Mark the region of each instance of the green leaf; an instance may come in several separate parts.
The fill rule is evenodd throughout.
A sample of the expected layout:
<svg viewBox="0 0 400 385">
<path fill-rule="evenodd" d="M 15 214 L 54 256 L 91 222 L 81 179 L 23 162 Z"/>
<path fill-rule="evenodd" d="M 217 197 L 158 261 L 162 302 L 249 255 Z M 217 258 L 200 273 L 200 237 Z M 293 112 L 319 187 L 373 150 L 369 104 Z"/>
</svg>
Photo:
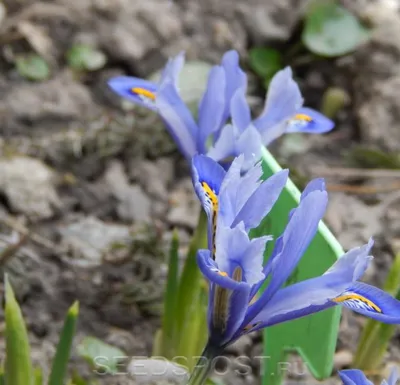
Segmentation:
<svg viewBox="0 0 400 385">
<path fill-rule="evenodd" d="M 107 59 L 104 53 L 88 45 L 82 44 L 76 44 L 70 48 L 66 55 L 67 61 L 69 66 L 74 69 L 81 71 L 94 71 L 103 68 L 106 63 Z"/>
<path fill-rule="evenodd" d="M 7 385 L 32 385 L 33 381 L 33 371 L 30 356 L 30 349 L 27 331 L 21 310 L 15 298 L 14 293 L 6 274 L 5 279 L 5 322 L 6 326 L 5 330 L 6 348 L 5 377 Z"/>
<path fill-rule="evenodd" d="M 119 363 L 126 355 L 122 350 L 118 348 L 105 343 L 102 341 L 94 337 L 85 337 L 77 347 L 78 355 L 87 360 L 90 365 L 95 368 L 95 370 L 102 374 L 115 374 L 120 370 Z"/>
<path fill-rule="evenodd" d="M 179 255 L 178 257 L 179 240 L 178 233 L 174 231 L 171 242 L 168 265 L 168 272 L 167 279 L 164 302 L 164 309 L 162 321 L 161 348 L 160 355 L 172 360 L 174 353 L 172 350 L 174 342 L 176 342 L 176 305 L 178 294 L 179 281 L 178 272 Z"/>
<path fill-rule="evenodd" d="M 50 75 L 50 70 L 49 66 L 43 58 L 35 54 L 28 54 L 30 55 L 20 56 L 16 58 L 16 68 L 18 72 L 21 76 L 31 80 L 39 81 L 48 79 Z"/>
<path fill-rule="evenodd" d="M 43 372 L 41 368 L 40 367 L 36 367 L 34 370 L 34 384 L 37 385 L 44 385 L 43 378 Z"/>
<path fill-rule="evenodd" d="M 77 319 L 79 311 L 79 303 L 75 301 L 68 311 L 64 323 L 64 325 L 57 348 L 55 356 L 53 360 L 51 371 L 49 378 L 48 385 L 63 385 L 66 373 L 73 339 L 75 331 Z"/>
<path fill-rule="evenodd" d="M 366 41 L 369 36 L 369 31 L 361 25 L 357 18 L 346 9 L 332 1 L 323 1 L 314 2 L 306 16 L 304 29 L 302 35 L 302 40 L 305 46 L 312 52 L 319 55 L 330 57 L 340 56 L 354 51 L 358 46 Z"/>
<path fill-rule="evenodd" d="M 269 48 L 256 47 L 258 48 L 252 48 L 249 53 L 249 63 L 253 71 L 267 82 L 275 75 L 275 73 L 281 69 L 283 65 L 282 62 L 282 57 L 279 51 Z"/>
</svg>

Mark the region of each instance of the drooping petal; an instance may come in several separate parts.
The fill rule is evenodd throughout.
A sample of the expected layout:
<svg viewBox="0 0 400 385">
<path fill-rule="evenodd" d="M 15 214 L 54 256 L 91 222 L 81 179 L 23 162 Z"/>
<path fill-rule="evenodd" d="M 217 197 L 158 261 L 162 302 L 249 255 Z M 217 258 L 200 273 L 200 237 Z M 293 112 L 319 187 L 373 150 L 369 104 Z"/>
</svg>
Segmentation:
<svg viewBox="0 0 400 385">
<path fill-rule="evenodd" d="M 231 100 L 230 107 L 231 117 L 233 125 L 234 125 L 238 128 L 241 133 L 250 125 L 251 121 L 251 115 L 250 108 L 246 100 L 245 91 L 242 87 L 236 90 L 236 91 Z"/>
<path fill-rule="evenodd" d="M 225 71 L 226 82 L 225 93 L 225 97 L 226 103 L 223 117 L 223 121 L 227 120 L 229 116 L 230 101 L 233 96 L 238 88 L 242 88 L 246 94 L 247 84 L 247 76 L 245 72 L 240 68 L 239 63 L 239 56 L 236 50 L 232 50 L 225 53 L 222 59 L 221 64 Z"/>
<path fill-rule="evenodd" d="M 159 113 L 166 123 L 167 129 L 177 144 L 180 150 L 186 158 L 190 160 L 197 152 L 196 140 L 198 128 L 190 111 L 179 95 L 178 91 L 173 82 L 169 81 L 162 84 L 157 94 L 156 101 L 156 105 Z"/>
<path fill-rule="evenodd" d="M 353 284 L 353 282 L 363 274 L 372 258 L 369 254 L 373 244 L 372 239 L 368 244 L 352 249 L 340 258 L 326 273 L 321 276 L 303 281 L 282 289 L 277 292 L 265 305 L 257 315 L 254 310 L 258 311 L 256 304 L 250 307 L 245 320 L 253 324 L 257 323 L 259 327 L 269 326 L 290 320 L 299 318 L 312 313 L 323 310 L 335 304 L 330 300 L 336 297 Z"/>
<path fill-rule="evenodd" d="M 288 178 L 289 170 L 282 170 L 275 174 L 262 183 L 252 195 L 248 199 L 237 215 L 231 226 L 235 226 L 240 222 L 244 222 L 247 231 L 258 226 L 262 220 L 270 211 L 279 197 L 286 184 Z"/>
<path fill-rule="evenodd" d="M 132 102 L 153 110 L 157 110 L 155 103 L 156 95 L 158 87 L 155 83 L 142 79 L 134 77 L 124 76 L 118 76 L 110 79 L 107 83 L 110 88 L 116 93 L 122 97 Z"/>
<path fill-rule="evenodd" d="M 265 108 L 259 117 L 252 122 L 263 136 L 267 133 L 268 130 L 294 116 L 303 103 L 303 99 L 299 87 L 292 77 L 292 72 L 289 66 L 278 72 L 272 79 L 269 86 L 267 94 Z M 283 133 L 284 129 L 281 133 L 274 137 L 273 139 Z"/>
<path fill-rule="evenodd" d="M 246 319 L 253 317 L 263 309 L 288 278 L 298 263 L 317 231 L 319 222 L 323 216 L 327 205 L 327 192 L 314 191 L 301 201 L 298 207 L 293 214 L 282 236 L 282 240 L 280 244 L 281 251 L 274 259 L 272 266 L 271 279 L 268 286 L 257 302 L 251 306 L 252 312 Z"/>
<path fill-rule="evenodd" d="M 370 285 L 360 282 L 355 282 L 348 289 L 333 300 L 333 302 L 344 306 L 354 311 L 366 316 L 388 324 L 396 324 L 400 323 L 400 302 L 384 291 Z"/>
<path fill-rule="evenodd" d="M 373 383 L 367 379 L 367 378 L 361 370 L 353 369 L 346 369 L 348 370 L 343 370 L 338 372 L 339 375 L 344 385 L 373 385 Z"/>
<path fill-rule="evenodd" d="M 219 200 L 218 196 L 222 182 L 226 173 L 224 169 L 219 164 L 209 157 L 202 155 L 195 155 L 192 160 L 192 179 L 195 191 L 208 217 L 208 246 L 215 254 L 215 235 L 217 223 L 217 218 L 219 206 Z"/>
<path fill-rule="evenodd" d="M 200 103 L 199 108 L 199 129 L 197 141 L 198 147 L 202 153 L 207 153 L 206 142 L 210 134 L 214 133 L 220 129 L 223 123 L 223 116 L 226 102 L 225 95 L 221 90 L 225 89 L 226 80 L 225 77 L 225 72 L 221 66 L 214 66 L 211 70 L 209 76 L 206 90 Z"/>
<path fill-rule="evenodd" d="M 288 133 L 298 132 L 311 133 L 317 134 L 324 133 L 331 131 L 334 127 L 334 122 L 322 114 L 310 108 L 303 107 L 299 109 L 293 117 L 288 121 L 286 131 Z"/>
<path fill-rule="evenodd" d="M 242 322 L 247 308 L 250 286 L 246 283 L 227 277 L 224 272 L 218 269 L 215 262 L 211 259 L 209 250 L 199 250 L 197 257 L 198 264 L 202 273 L 208 278 L 211 283 L 211 293 L 209 302 L 208 317 L 208 321 L 210 332 L 210 339 L 213 343 L 221 345 L 230 340 L 231 336 L 235 333 Z"/>
</svg>

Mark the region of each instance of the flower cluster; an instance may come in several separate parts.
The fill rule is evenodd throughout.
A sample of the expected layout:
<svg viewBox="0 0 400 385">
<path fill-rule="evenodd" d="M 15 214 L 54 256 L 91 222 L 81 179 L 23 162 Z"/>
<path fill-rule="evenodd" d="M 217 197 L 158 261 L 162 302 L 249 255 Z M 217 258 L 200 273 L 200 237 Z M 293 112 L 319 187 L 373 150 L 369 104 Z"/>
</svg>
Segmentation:
<svg viewBox="0 0 400 385">
<path fill-rule="evenodd" d="M 295 319 L 339 305 L 347 307 L 359 313 L 386 323 L 400 323 L 400 302 L 381 290 L 359 281 L 371 261 L 370 251 L 373 244 L 372 240 L 363 246 L 352 249 L 344 255 L 322 276 L 310 279 L 282 288 L 300 260 L 317 231 L 327 205 L 328 197 L 323 179 L 316 179 L 310 182 L 302 193 L 299 206 L 290 212 L 287 225 L 282 235 L 276 240 L 272 254 L 263 267 L 263 256 L 267 242 L 272 238 L 268 236 L 250 239 L 249 231 L 257 226 L 270 211 L 285 185 L 288 174 L 286 169 L 263 181 L 261 163 L 257 163 L 244 174 L 240 172 L 245 158 L 241 155 L 235 159 L 227 172 L 217 162 L 206 156 L 198 155 L 193 158 L 193 182 L 197 194 L 209 219 L 209 248 L 198 252 L 198 265 L 210 284 L 210 293 L 208 319 L 211 343 L 223 347 L 230 344 L 243 335 L 262 328 Z M 268 286 L 256 300 L 256 294 L 268 278 Z"/>
<path fill-rule="evenodd" d="M 298 86 L 292 77 L 292 70 L 288 67 L 280 71 L 273 77 L 268 90 L 264 110 L 256 119 L 252 120 L 249 106 L 246 101 L 247 79 L 246 75 L 239 66 L 239 59 L 236 51 L 228 51 L 223 57 L 220 65 L 214 66 L 210 71 L 206 90 L 200 102 L 197 123 L 179 94 L 178 80 L 180 72 L 184 64 L 184 57 L 183 53 L 169 60 L 163 71 L 158 84 L 135 77 L 120 76 L 110 79 L 109 85 L 116 93 L 133 102 L 155 111 L 161 116 L 170 134 L 185 157 L 189 160 L 196 154 L 205 154 L 219 162 L 225 162 L 233 157 L 243 154 L 245 160 L 243 164 L 244 169 L 248 169 L 252 164 L 260 158 L 262 145 L 267 145 L 284 133 L 296 132 L 321 133 L 330 131 L 334 125 L 332 121 L 316 111 L 303 107 L 303 99 Z"/>
</svg>

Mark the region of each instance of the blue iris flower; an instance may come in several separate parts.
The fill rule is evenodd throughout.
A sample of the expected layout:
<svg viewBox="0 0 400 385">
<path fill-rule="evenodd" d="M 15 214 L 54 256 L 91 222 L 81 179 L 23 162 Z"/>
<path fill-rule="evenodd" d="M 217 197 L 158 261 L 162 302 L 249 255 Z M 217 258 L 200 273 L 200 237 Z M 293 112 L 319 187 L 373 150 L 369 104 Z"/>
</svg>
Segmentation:
<svg viewBox="0 0 400 385">
<path fill-rule="evenodd" d="M 354 369 L 345 370 L 339 371 L 339 375 L 344 385 L 374 385 L 370 380 L 368 380 L 364 373 L 360 370 Z M 381 385 L 396 385 L 399 376 L 395 367 L 391 373 L 388 379 L 381 382 Z"/>
<path fill-rule="evenodd" d="M 199 105 L 198 118 L 197 123 L 190 111 L 179 95 L 178 78 L 184 63 L 183 52 L 169 60 L 164 69 L 158 84 L 135 77 L 120 76 L 110 79 L 108 83 L 112 90 L 126 99 L 155 111 L 162 117 L 169 132 L 188 161 L 196 154 L 206 154 L 220 162 L 243 153 L 245 158 L 244 167 L 248 168 L 261 157 L 261 145 L 267 145 L 285 132 L 325 133 L 331 130 L 334 125 L 332 121 L 316 111 L 309 108 L 302 108 L 303 100 L 298 86 L 292 77 L 292 70 L 288 67 L 278 72 L 271 81 L 268 91 L 264 110 L 258 118 L 252 121 L 249 107 L 245 98 L 247 87 L 247 75 L 240 69 L 238 52 L 232 50 L 225 53 L 220 64 L 213 67 L 210 71 L 206 89 Z"/>
<path fill-rule="evenodd" d="M 386 323 L 400 323 L 400 302 L 381 290 L 364 283 L 358 282 L 371 261 L 370 251 L 373 245 L 373 240 L 360 247 L 352 249 L 345 254 L 328 270 L 321 276 L 306 280 L 283 288 L 284 284 L 293 272 L 317 231 L 319 223 L 325 212 L 328 200 L 323 179 L 316 179 L 310 182 L 302 193 L 299 205 L 290 212 L 287 225 L 282 235 L 276 240 L 272 254 L 267 263 L 263 266 L 263 256 L 266 244 L 272 237 L 249 238 L 249 230 L 257 226 L 273 206 L 285 184 L 288 176 L 286 169 L 264 181 L 260 181 L 262 173 L 261 164 L 257 163 L 244 174 L 240 172 L 244 159 L 242 155 L 234 159 L 227 172 L 215 161 L 207 156 L 197 155 L 192 160 L 194 187 L 209 218 L 209 232 L 211 241 L 207 250 L 199 250 L 197 258 L 200 270 L 210 283 L 210 291 L 208 317 L 211 345 L 222 347 L 228 345 L 243 335 L 259 329 L 305 316 L 338 305 L 347 307 L 357 312 Z M 256 299 L 256 293 L 268 278 L 268 284 L 264 292 Z"/>
</svg>

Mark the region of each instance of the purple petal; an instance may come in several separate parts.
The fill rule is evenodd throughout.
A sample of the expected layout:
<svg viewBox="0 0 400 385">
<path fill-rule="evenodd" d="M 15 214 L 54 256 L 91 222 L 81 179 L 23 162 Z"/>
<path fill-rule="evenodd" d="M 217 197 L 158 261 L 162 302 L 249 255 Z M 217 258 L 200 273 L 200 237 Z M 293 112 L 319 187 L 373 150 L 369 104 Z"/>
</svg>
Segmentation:
<svg viewBox="0 0 400 385">
<path fill-rule="evenodd" d="M 286 130 L 287 133 L 300 132 L 317 134 L 324 133 L 331 131 L 334 127 L 334 122 L 322 114 L 310 108 L 303 107 L 299 109 L 296 113 L 288 122 Z"/>
<path fill-rule="evenodd" d="M 180 150 L 187 159 L 191 159 L 197 152 L 196 140 L 197 136 L 198 128 L 190 111 L 179 95 L 177 89 L 173 83 L 174 82 L 164 82 L 157 93 L 156 104 L 159 113 L 166 123 L 167 129 L 177 144 Z"/>
<path fill-rule="evenodd" d="M 252 122 L 263 136 L 268 137 L 272 140 L 279 136 L 276 132 L 274 135 L 267 135 L 268 130 L 294 116 L 303 103 L 303 99 L 301 95 L 299 87 L 292 77 L 292 72 L 289 66 L 278 72 L 271 80 L 267 94 L 265 107 L 261 115 Z"/>
<path fill-rule="evenodd" d="M 225 93 L 225 101 L 226 101 L 224 114 L 223 117 L 223 121 L 227 120 L 229 116 L 230 101 L 233 96 L 238 88 L 243 88 L 245 93 L 247 86 L 247 77 L 244 71 L 240 68 L 239 63 L 239 56 L 237 52 L 232 50 L 225 53 L 222 59 L 221 64 L 225 71 L 226 82 Z"/>
<path fill-rule="evenodd" d="M 388 324 L 400 324 L 400 302 L 384 291 L 370 285 L 360 282 L 355 282 L 344 292 L 333 300 L 334 302 L 366 316 Z"/>
<path fill-rule="evenodd" d="M 237 215 L 231 226 L 235 226 L 240 222 L 244 222 L 247 231 L 258 226 L 262 220 L 270 211 L 279 197 L 286 184 L 288 177 L 289 170 L 282 170 L 275 174 L 262 183 L 252 195 L 248 199 Z"/>
<path fill-rule="evenodd" d="M 339 375 L 344 385 L 373 385 L 373 383 L 367 379 L 367 378 L 361 370 L 353 369 L 346 369 L 348 370 L 343 370 L 338 372 Z"/>
<path fill-rule="evenodd" d="M 221 90 L 225 88 L 225 73 L 222 67 L 218 66 L 214 66 L 211 70 L 209 76 L 206 90 L 200 103 L 199 110 L 199 122 L 198 145 L 199 148 L 202 153 L 206 153 L 206 141 L 210 134 L 214 133 L 220 129 L 223 123 L 223 116 L 226 102 L 225 95 Z"/>
<path fill-rule="evenodd" d="M 212 147 L 208 151 L 207 155 L 217 161 L 221 161 L 229 157 L 235 156 L 235 143 L 237 134 L 237 130 L 234 126 L 230 125 L 225 125 L 222 129 L 220 134 L 217 140 Z"/>
<path fill-rule="evenodd" d="M 122 97 L 132 102 L 153 110 L 158 110 L 155 104 L 156 94 L 158 87 L 155 83 L 142 79 L 134 77 L 124 76 L 118 76 L 110 79 L 107 83 L 110 88 L 116 93 Z"/>
<path fill-rule="evenodd" d="M 283 234 L 280 246 L 282 251 L 274 258 L 271 275 L 272 277 L 267 288 L 256 303 L 251 306 L 253 314 L 246 317 L 246 320 L 255 314 L 258 314 L 267 304 L 287 279 L 297 265 L 317 231 L 319 223 L 324 214 L 328 200 L 326 192 L 314 191 L 307 196 L 298 206 L 288 224 Z"/>
<path fill-rule="evenodd" d="M 246 100 L 245 94 L 245 90 L 243 88 L 239 88 L 232 97 L 230 105 L 230 109 L 232 121 L 233 125 L 234 125 L 238 128 L 241 133 L 250 125 L 251 121 L 251 114 L 249 106 Z"/>
</svg>

